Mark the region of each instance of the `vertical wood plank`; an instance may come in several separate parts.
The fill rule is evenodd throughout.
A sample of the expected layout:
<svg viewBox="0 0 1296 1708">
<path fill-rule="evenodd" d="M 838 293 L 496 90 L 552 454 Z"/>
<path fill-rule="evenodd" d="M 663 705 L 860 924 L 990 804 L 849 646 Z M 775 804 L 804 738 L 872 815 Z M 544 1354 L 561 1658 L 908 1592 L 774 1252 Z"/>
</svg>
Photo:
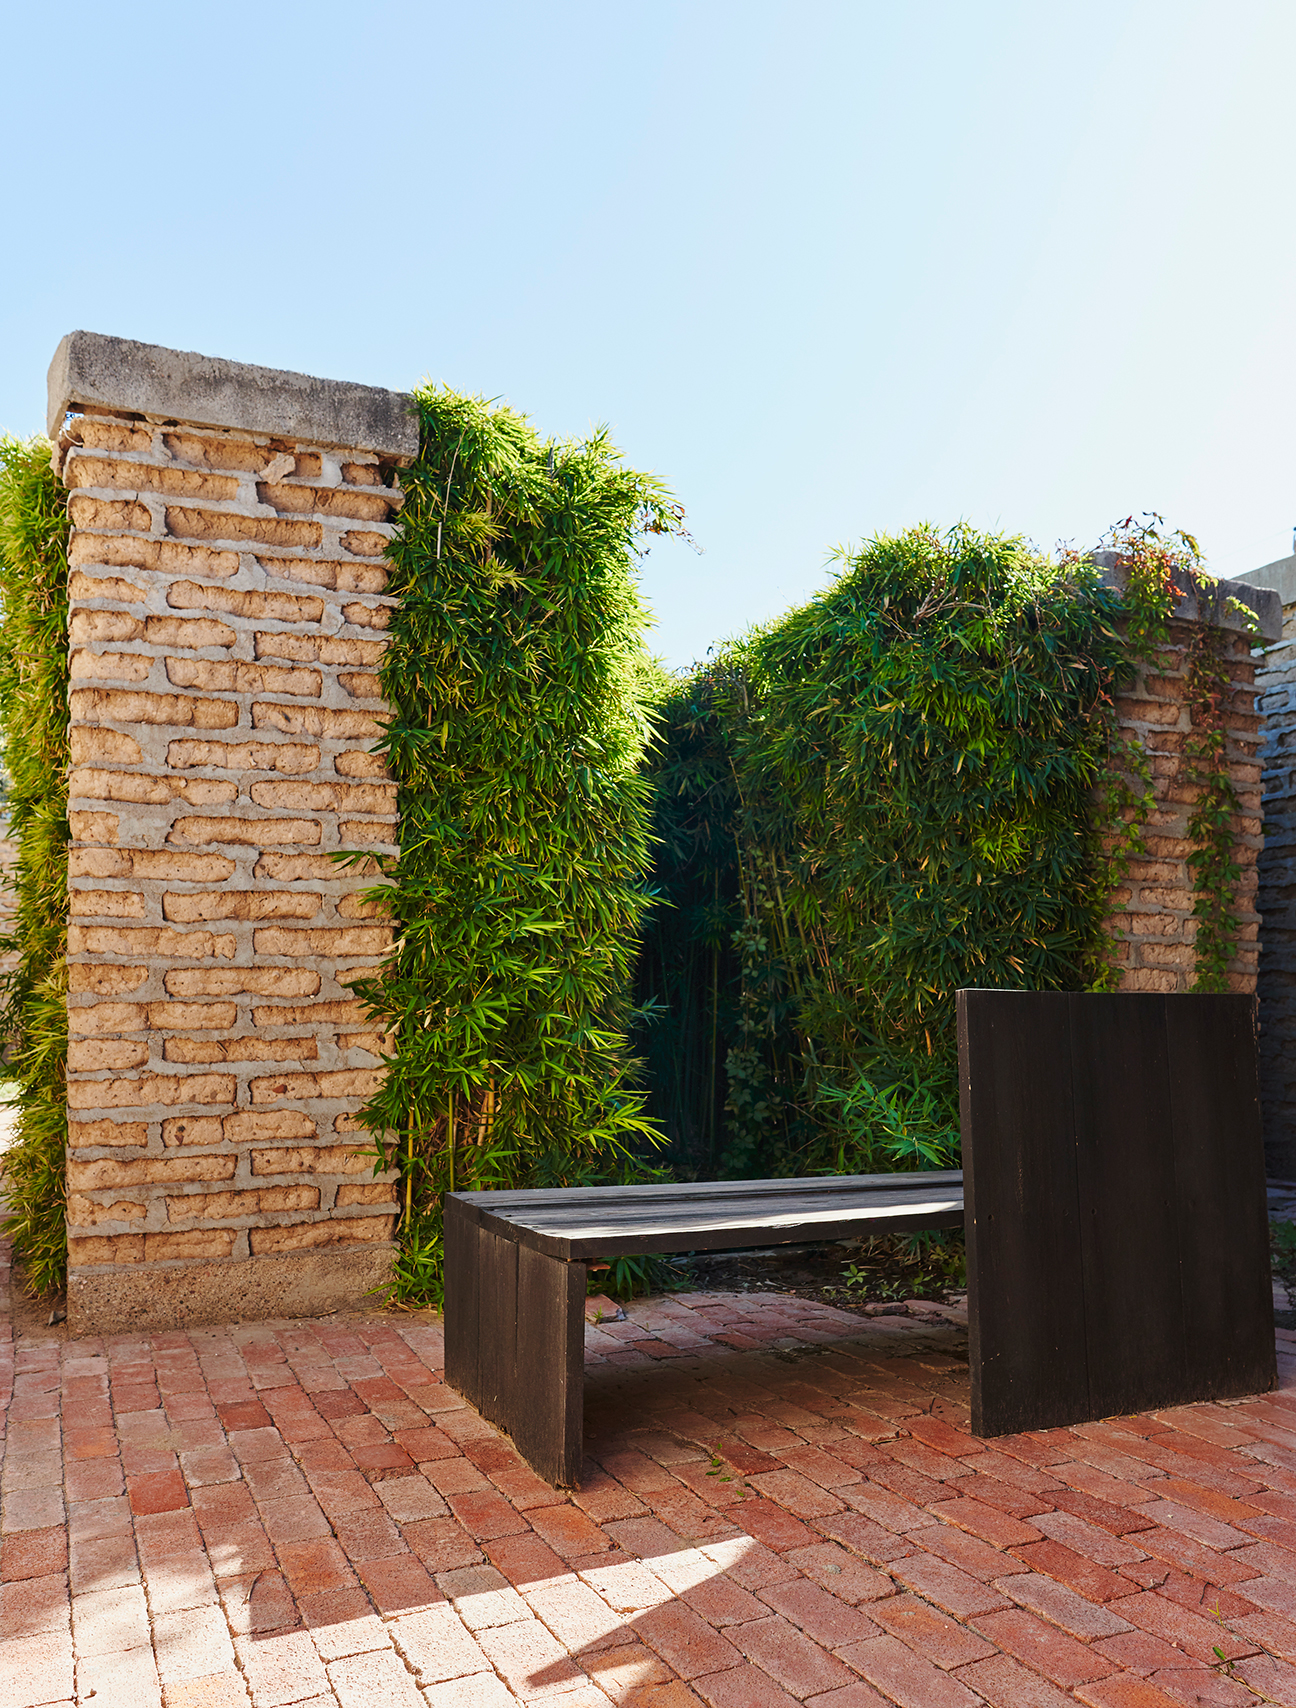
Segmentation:
<svg viewBox="0 0 1296 1708">
<path fill-rule="evenodd" d="M 486 1417 L 512 1432 L 512 1421 L 517 1402 L 516 1348 L 518 1332 L 518 1243 L 487 1229 L 480 1229 L 478 1249 L 478 1360 L 480 1395 L 478 1407 Z"/>
<path fill-rule="evenodd" d="M 993 1435 L 1075 1421 L 1089 1415 L 1071 1075 L 1070 1000 L 1066 994 L 966 990 L 958 993 L 960 1092 L 968 1266 L 972 1429 L 977 1435 Z"/>
<path fill-rule="evenodd" d="M 1179 1239 L 1170 1097 L 1172 1065 L 1167 1052 L 1165 1005 L 1195 998 L 1150 993 L 1080 994 L 1071 998 L 1075 1117 L 1091 1419 L 1170 1403 L 1182 1390 L 1186 1345 L 1179 1272 Z"/>
<path fill-rule="evenodd" d="M 531 1467 L 555 1487 L 578 1487 L 583 1453 L 583 1384 L 585 1264 L 547 1256 L 480 1226 L 448 1196 L 445 1202 L 445 1308 L 446 1382 L 473 1404 L 483 1417 L 506 1431 Z"/>
<path fill-rule="evenodd" d="M 481 1388 L 477 1351 L 480 1344 L 478 1325 L 479 1299 L 477 1241 L 480 1229 L 450 1196 L 444 1200 L 443 1224 L 445 1245 L 444 1292 L 445 1381 L 475 1406 L 480 1406 Z"/>
<path fill-rule="evenodd" d="M 1262 1129 L 1258 1087 L 1255 1000 L 1249 996 L 1220 994 L 1167 1002 L 1165 1018 L 1170 1062 L 1176 1212 L 1180 1233 L 1180 1278 L 1187 1339 L 1184 1398 L 1235 1397 L 1272 1388 L 1276 1381 Z"/>
<path fill-rule="evenodd" d="M 509 1426 L 520 1452 L 545 1480 L 558 1487 L 578 1487 L 583 1455 L 583 1416 L 585 1264 L 551 1257 L 527 1247 L 518 1247 L 518 1316 L 515 1424 Z"/>
</svg>

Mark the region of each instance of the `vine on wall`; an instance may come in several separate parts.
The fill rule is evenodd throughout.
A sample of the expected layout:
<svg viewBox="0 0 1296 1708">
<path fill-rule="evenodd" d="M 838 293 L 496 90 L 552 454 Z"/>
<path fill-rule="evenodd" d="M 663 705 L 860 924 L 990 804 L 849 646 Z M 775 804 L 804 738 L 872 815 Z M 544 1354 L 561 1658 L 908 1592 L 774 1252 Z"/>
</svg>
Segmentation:
<svg viewBox="0 0 1296 1708">
<path fill-rule="evenodd" d="M 1188 696 L 1194 730 L 1186 746 L 1187 777 L 1199 793 L 1188 826 L 1193 851 L 1186 860 L 1194 874 L 1196 932 L 1194 991 L 1228 991 L 1228 968 L 1237 939 L 1236 892 L 1243 870 L 1235 858 L 1235 821 L 1241 809 L 1228 764 L 1226 710 L 1234 688 L 1227 663 L 1225 635 L 1217 628 L 1204 626 L 1195 634 L 1187 663 Z"/>
<path fill-rule="evenodd" d="M 1227 992 L 1229 967 L 1237 937 L 1236 896 L 1242 870 L 1234 855 L 1239 799 L 1229 770 L 1227 718 L 1234 684 L 1228 666 L 1229 638 L 1214 622 L 1195 624 L 1183 666 L 1190 730 L 1184 745 L 1180 776 L 1197 796 L 1187 826 L 1193 849 L 1186 859 L 1194 880 L 1194 991 Z M 1170 620 L 1177 605 L 1195 587 L 1208 596 L 1218 584 L 1203 570 L 1198 542 L 1190 533 L 1161 534 L 1162 519 L 1154 514 L 1142 523 L 1129 516 L 1110 533 L 1110 545 L 1127 579 L 1123 595 L 1129 668 L 1156 672 L 1171 644 Z M 1150 763 L 1139 743 L 1122 737 L 1112 720 L 1111 764 L 1098 798 L 1098 823 L 1104 881 L 1110 894 L 1122 884 L 1132 859 L 1146 855 L 1143 830 L 1155 802 Z M 1116 988 L 1120 969 L 1108 950 L 1095 972 L 1094 988 Z M 1231 612 L 1254 632 L 1254 619 L 1245 608 L 1230 599 Z"/>
</svg>

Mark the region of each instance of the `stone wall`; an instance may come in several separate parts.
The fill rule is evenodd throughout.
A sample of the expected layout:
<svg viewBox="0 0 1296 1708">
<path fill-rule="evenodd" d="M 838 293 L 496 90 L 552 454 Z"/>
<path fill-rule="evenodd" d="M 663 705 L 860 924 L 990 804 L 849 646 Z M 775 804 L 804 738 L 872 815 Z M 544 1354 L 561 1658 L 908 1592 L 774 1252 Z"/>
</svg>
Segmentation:
<svg viewBox="0 0 1296 1708">
<path fill-rule="evenodd" d="M 1112 897 L 1124 911 L 1107 921 L 1122 971 L 1119 989 L 1163 992 L 1190 991 L 1194 980 L 1196 926 L 1188 824 L 1199 793 L 1185 778 L 1184 746 L 1191 729 L 1184 682 L 1184 659 L 1193 637 L 1189 625 L 1173 623 L 1170 646 L 1159 657 L 1156 668 L 1141 673 L 1128 692 L 1117 695 L 1117 716 L 1123 736 L 1140 741 L 1150 757 L 1155 805 L 1145 827 L 1146 857 L 1130 861 L 1127 884 Z M 1256 908 L 1257 863 L 1262 846 L 1259 746 L 1260 720 L 1255 711 L 1254 666 L 1249 638 L 1230 636 L 1228 667 L 1234 686 L 1231 706 L 1227 713 L 1229 770 L 1244 813 L 1235 823 L 1234 857 L 1244 872 L 1238 890 L 1236 951 L 1229 964 L 1229 988 L 1248 994 L 1256 989 L 1260 916 Z"/>
<path fill-rule="evenodd" d="M 68 1104 L 69 1319 L 77 1332 L 353 1306 L 389 1272 L 395 1204 L 392 1176 L 374 1177 L 354 1111 L 377 1083 L 381 1041 L 347 989 L 386 950 L 391 930 L 355 893 L 374 878 L 336 865 L 335 850 L 393 846 L 396 793 L 372 747 L 384 712 L 376 675 L 388 613 L 382 555 L 402 499 L 395 471 L 416 449 L 416 426 L 400 396 L 74 333 L 51 367 L 51 424 L 70 498 L 71 751 Z"/>
<path fill-rule="evenodd" d="M 1258 989 L 1260 1005 L 1260 1072 L 1267 1161 L 1271 1177 L 1296 1181 L 1296 916 L 1296 779 L 1292 776 L 1296 753 L 1296 557 L 1288 557 L 1247 574 L 1248 583 L 1271 589 L 1282 606 L 1282 635 L 1269 647 L 1257 676 L 1258 705 L 1263 717 L 1262 773 L 1265 846 L 1258 865 L 1258 908 L 1262 921 Z"/>
<path fill-rule="evenodd" d="M 1237 896 L 1238 934 L 1228 973 L 1231 990 L 1250 994 L 1256 989 L 1260 917 L 1255 902 L 1262 837 L 1259 750 L 1262 724 L 1256 707 L 1254 637 L 1245 626 L 1249 616 L 1265 639 L 1278 634 L 1279 608 L 1273 593 L 1232 582 L 1225 594 L 1211 584 L 1194 585 L 1175 611 L 1166 648 L 1115 700 L 1121 733 L 1141 744 L 1149 756 L 1155 805 L 1145 826 L 1146 857 L 1130 862 L 1126 884 L 1112 897 L 1122 910 L 1106 922 L 1121 969 L 1120 990 L 1165 992 L 1190 991 L 1195 977 L 1194 878 L 1186 859 L 1192 850 L 1187 826 L 1200 792 L 1186 778 L 1185 749 L 1192 727 L 1187 697 L 1186 670 L 1189 650 L 1205 621 L 1222 629 L 1232 696 L 1223 713 L 1230 773 L 1242 810 L 1235 822 L 1234 856 L 1243 873 Z M 1112 554 L 1096 554 L 1110 585 L 1124 586 Z"/>
</svg>

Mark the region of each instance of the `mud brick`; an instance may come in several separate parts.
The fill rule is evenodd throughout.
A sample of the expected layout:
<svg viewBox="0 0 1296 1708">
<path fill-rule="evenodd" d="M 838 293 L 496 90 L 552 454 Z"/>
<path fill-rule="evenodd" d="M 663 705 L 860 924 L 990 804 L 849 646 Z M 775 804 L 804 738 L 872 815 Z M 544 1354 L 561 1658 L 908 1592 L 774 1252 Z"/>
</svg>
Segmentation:
<svg viewBox="0 0 1296 1708">
<path fill-rule="evenodd" d="M 1077 1591 L 1091 1601 L 1106 1602 L 1129 1593 L 1129 1583 L 1114 1572 L 1082 1556 L 1062 1543 L 1052 1540 L 1023 1545 L 1013 1548 L 1014 1554 L 1035 1572 L 1043 1573 Z"/>
<path fill-rule="evenodd" d="M 21 1531 L 6 1535 L 0 1545 L 0 1582 L 9 1583 L 61 1573 L 67 1571 L 67 1531 L 63 1525 L 42 1529 Z"/>
<path fill-rule="evenodd" d="M 1110 1675 L 1118 1669 L 1114 1664 L 1088 1646 L 1023 1609 L 1014 1610 L 980 1616 L 974 1622 L 975 1628 L 1000 1649 L 1007 1652 L 1064 1689 Z"/>
<path fill-rule="evenodd" d="M 1118 1536 L 1129 1536 L 1135 1532 L 1154 1528 L 1155 1522 L 1140 1512 L 1093 1496 L 1081 1489 L 1064 1487 L 1054 1491 L 1052 1498 L 1056 1509 L 1068 1512 Z"/>
<path fill-rule="evenodd" d="M 948 1562 L 923 1551 L 917 1551 L 889 1564 L 896 1582 L 908 1587 L 957 1618 L 965 1619 L 1007 1607 L 1009 1603 L 999 1590 Z"/>
<path fill-rule="evenodd" d="M 839 1656 L 889 1700 L 907 1708 L 978 1708 L 981 1699 L 959 1681 L 889 1634 L 844 1647 Z"/>
</svg>

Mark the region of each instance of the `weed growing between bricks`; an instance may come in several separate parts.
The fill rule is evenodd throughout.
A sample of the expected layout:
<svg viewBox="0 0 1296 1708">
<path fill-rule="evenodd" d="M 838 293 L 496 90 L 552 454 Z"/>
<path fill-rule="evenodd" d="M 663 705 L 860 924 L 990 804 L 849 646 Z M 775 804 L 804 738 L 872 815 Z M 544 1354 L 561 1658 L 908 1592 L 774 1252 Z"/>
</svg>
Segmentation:
<svg viewBox="0 0 1296 1708">
<path fill-rule="evenodd" d="M 5 1155 L 5 1188 L 11 1211 L 5 1225 L 24 1256 L 29 1281 L 39 1292 L 62 1284 L 66 1265 L 65 1155 L 67 1139 L 66 1093 L 68 670 L 67 618 L 68 536 L 67 494 L 51 468 L 49 441 L 0 441 L 0 727 L 9 791 L 10 836 L 17 844 L 12 935 L 0 944 L 0 952 L 17 958 L 1 979 L 0 1033 L 8 1040 L 8 1072 L 18 1083 L 18 1139 Z"/>
</svg>

